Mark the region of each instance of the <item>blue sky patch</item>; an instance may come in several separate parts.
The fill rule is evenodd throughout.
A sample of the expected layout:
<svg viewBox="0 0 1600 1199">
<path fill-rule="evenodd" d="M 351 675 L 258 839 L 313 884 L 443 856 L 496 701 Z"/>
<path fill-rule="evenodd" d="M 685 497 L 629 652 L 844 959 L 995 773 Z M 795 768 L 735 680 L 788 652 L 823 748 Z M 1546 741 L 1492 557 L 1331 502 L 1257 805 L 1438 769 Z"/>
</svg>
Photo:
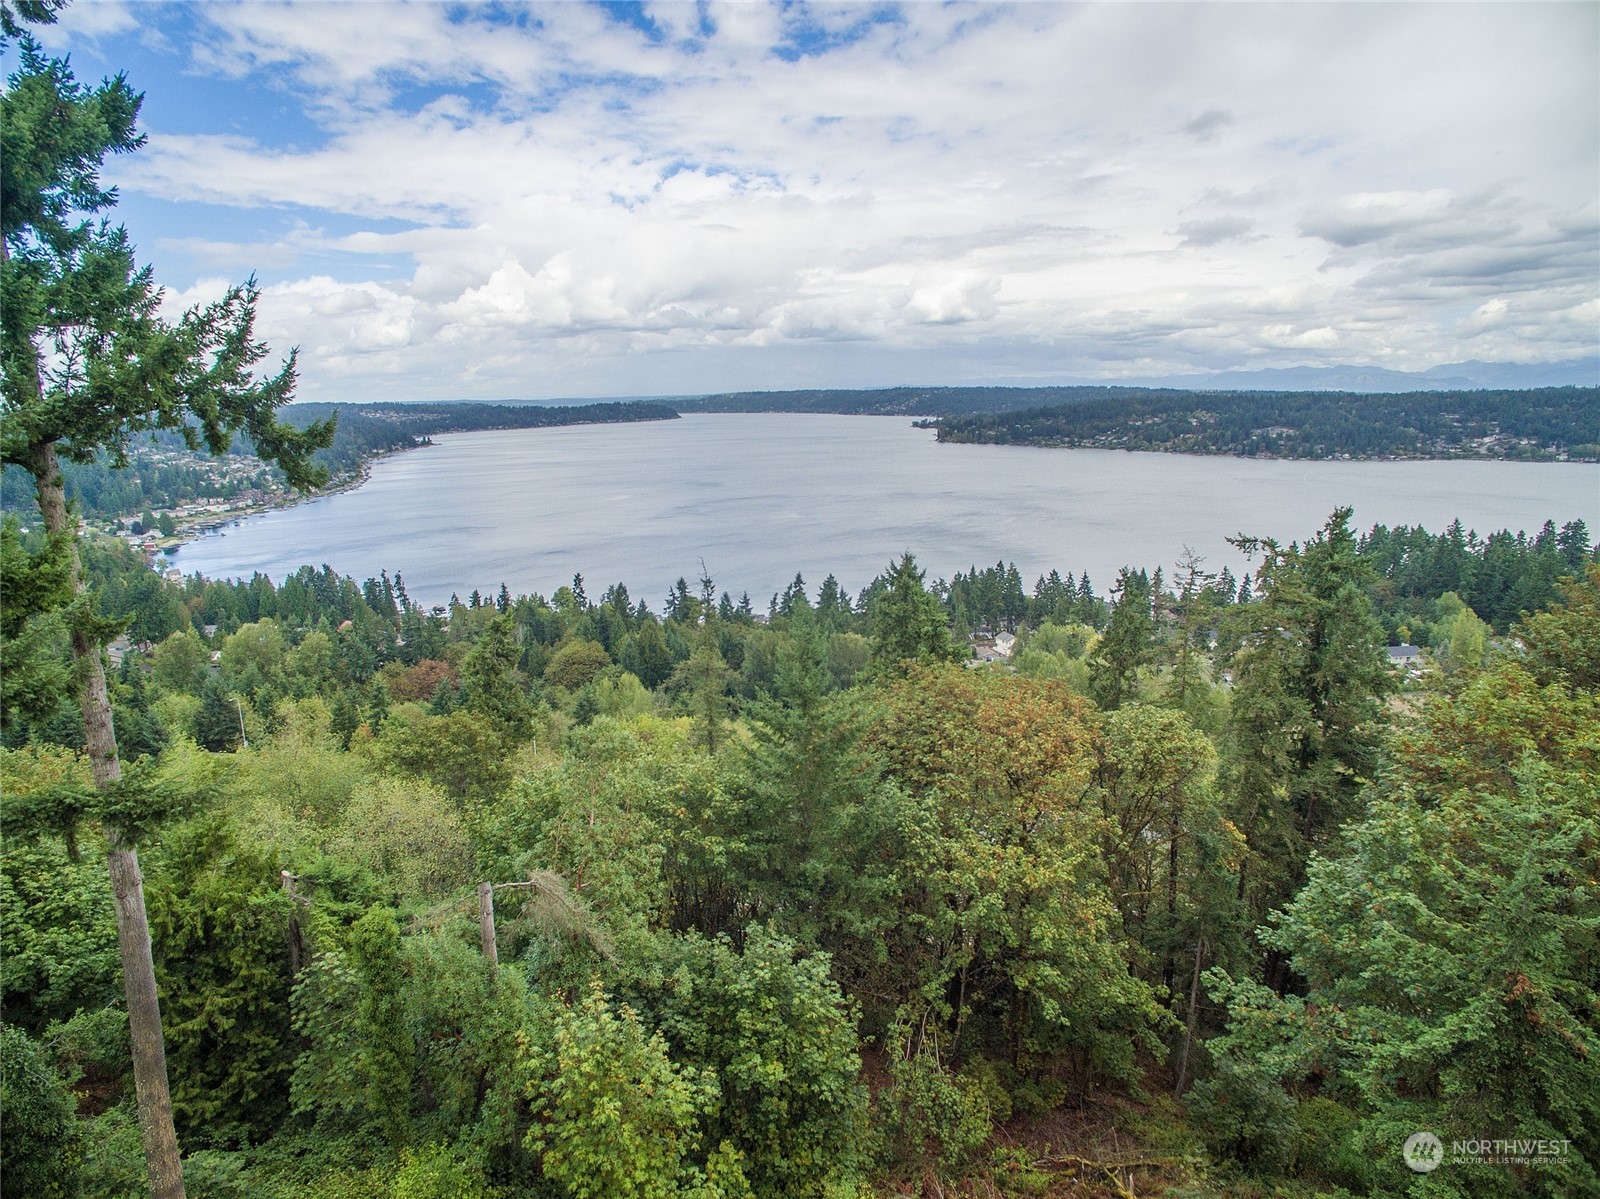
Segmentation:
<svg viewBox="0 0 1600 1199">
<path fill-rule="evenodd" d="M 810 6 L 798 0 L 788 0 L 782 6 L 785 17 L 783 41 L 773 47 L 772 54 L 790 63 L 806 57 L 819 56 L 856 44 L 880 26 L 903 24 L 904 18 L 897 6 L 877 6 L 866 11 L 858 18 L 844 27 L 829 28 L 817 19 Z"/>
</svg>

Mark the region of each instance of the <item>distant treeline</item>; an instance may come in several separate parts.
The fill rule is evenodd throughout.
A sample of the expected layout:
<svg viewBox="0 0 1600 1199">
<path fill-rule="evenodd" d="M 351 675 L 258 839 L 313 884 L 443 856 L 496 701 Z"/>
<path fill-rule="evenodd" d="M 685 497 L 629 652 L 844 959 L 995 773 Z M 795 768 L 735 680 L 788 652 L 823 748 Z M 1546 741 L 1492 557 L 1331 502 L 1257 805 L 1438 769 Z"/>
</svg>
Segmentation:
<svg viewBox="0 0 1600 1199">
<path fill-rule="evenodd" d="M 1565 523 L 1559 528 L 1547 520 L 1536 535 L 1502 530 L 1483 537 L 1454 521 L 1440 534 L 1431 534 L 1422 527 L 1376 525 L 1359 539 L 1358 555 L 1370 565 L 1375 576 L 1368 586 L 1369 601 L 1392 640 L 1403 640 L 1400 628 L 1419 629 L 1436 598 L 1452 592 L 1497 631 L 1504 632 L 1521 616 L 1549 605 L 1557 594 L 1557 582 L 1564 576 L 1582 576 L 1587 562 L 1599 560 L 1586 523 L 1580 519 Z"/>
<path fill-rule="evenodd" d="M 424 444 L 434 435 L 457 432 L 676 419 L 678 414 L 671 406 L 657 402 L 620 402 L 570 406 L 512 405 L 453 401 L 436 403 L 293 404 L 282 411 L 282 418 L 299 428 L 338 412 L 334 443 L 314 456 L 336 480 L 352 478 L 371 458 Z M 131 469 L 114 467 L 107 456 L 88 464 L 62 463 L 67 493 L 84 516 L 103 519 L 131 516 L 200 499 L 231 499 L 247 489 L 282 486 L 278 471 L 262 462 L 254 472 L 220 472 L 207 455 L 188 452 L 178 434 L 165 431 L 131 447 Z M 0 479 L 0 507 L 7 511 L 31 509 L 35 499 L 31 477 L 19 468 L 7 467 Z M 242 436 L 231 448 L 234 454 L 253 456 L 253 446 Z"/>
<path fill-rule="evenodd" d="M 282 416 L 298 428 L 337 413 L 338 418 L 334 444 L 317 456 L 335 475 L 351 471 L 373 456 L 422 444 L 433 434 L 675 419 L 680 414 L 667 404 L 650 401 L 631 401 L 569 406 L 513 405 L 483 402 L 447 401 L 431 403 L 297 403 L 283 410 Z"/>
<path fill-rule="evenodd" d="M 1554 603 L 1562 577 L 1580 576 L 1600 555 L 1586 523 L 1578 518 L 1560 526 L 1548 519 L 1537 533 L 1502 530 L 1482 536 L 1454 521 L 1438 535 L 1420 526 L 1373 526 L 1355 539 L 1354 557 L 1362 563 L 1364 592 L 1389 644 L 1423 635 L 1439 598 L 1452 592 L 1498 633 L 1505 633 L 1518 617 Z M 306 565 L 279 586 L 259 572 L 249 581 L 208 580 L 195 573 L 176 588 L 97 542 L 84 549 L 106 616 L 135 615 L 129 633 L 134 641 L 159 641 L 177 631 L 214 626 L 226 633 L 267 616 L 310 628 L 322 620 L 368 622 L 374 612 L 393 624 L 406 609 L 418 618 L 429 610 L 408 598 L 401 576 L 356 582 Z M 1104 630 L 1121 583 L 1096 585 L 1087 573 L 1055 569 L 1039 575 L 1029 590 L 1017 565 L 1001 561 L 928 582 L 954 635 L 963 643 L 971 634 L 1077 624 Z M 551 596 L 513 597 L 505 583 L 486 578 L 466 599 L 456 595 L 430 612 L 439 619 L 458 608 L 517 606 L 530 633 L 523 643 L 523 668 L 538 674 L 544 664 L 536 644 L 554 645 L 572 631 L 549 623 L 548 609 L 594 611 L 596 626 L 583 632 L 615 654 L 625 639 L 656 619 L 692 626 L 697 601 L 687 578 L 679 578 L 658 608 L 615 581 L 596 606 L 586 597 L 582 574 Z M 767 621 L 785 620 L 804 608 L 826 633 L 869 633 L 869 613 L 886 585 L 882 576 L 853 596 L 831 573 L 815 588 L 799 574 L 764 604 Z M 1176 606 L 1178 593 L 1187 585 L 1213 614 L 1253 600 L 1251 571 L 1237 577 L 1228 565 L 1213 574 L 1196 558 L 1194 578 L 1184 582 L 1183 563 L 1137 571 L 1156 611 Z M 760 598 L 723 592 L 716 609 L 725 631 L 759 624 Z M 663 680 L 662 663 L 643 664 L 628 652 L 617 658 L 653 689 Z M 420 626 L 400 628 L 412 650 L 400 655 L 410 661 L 429 636 Z M 723 653 L 737 670 L 742 652 L 725 643 Z M 380 657 L 397 651 L 381 641 L 368 647 Z M 673 642 L 677 662 L 689 653 L 687 642 Z M 754 696 L 765 675 L 742 692 Z"/>
<path fill-rule="evenodd" d="M 1600 388 L 1568 388 L 1390 393 L 1226 392 L 1150 391 L 1115 395 L 1074 397 L 1072 402 L 1012 410 L 942 414 L 937 427 L 940 442 L 1067 446 L 1192 453 L 1300 458 L 1432 458 L 1470 456 L 1540 460 L 1566 457 L 1587 461 L 1600 460 Z"/>
<path fill-rule="evenodd" d="M 1099 386 L 1021 387 L 972 386 L 968 387 L 901 387 L 878 389 L 834 389 L 728 393 L 674 399 L 671 404 L 681 412 L 801 412 L 852 415 L 892 415 L 947 416 L 972 413 L 998 413 L 1045 405 L 1058 405 L 1102 401 L 1116 403 L 1141 397 L 1184 394 L 1147 388 Z"/>
<path fill-rule="evenodd" d="M 457 432 L 676 419 L 679 414 L 672 405 L 656 401 L 626 401 L 565 406 L 459 401 L 445 401 L 430 403 L 296 403 L 284 409 L 281 416 L 299 428 L 337 412 L 340 424 L 363 428 L 386 426 L 415 437 Z"/>
<path fill-rule="evenodd" d="M 1455 521 L 1437 535 L 1420 526 L 1375 526 L 1357 538 L 1354 556 L 1364 564 L 1366 597 L 1390 644 L 1424 635 L 1439 597 L 1452 593 L 1498 633 L 1505 633 L 1520 616 L 1546 608 L 1557 599 L 1560 579 L 1583 574 L 1587 564 L 1600 559 L 1586 522 L 1578 518 L 1560 526 L 1548 519 L 1536 533 L 1502 530 L 1483 536 Z M 1112 608 L 1085 573 L 1049 571 L 1027 593 L 1019 568 L 1001 561 L 988 568 L 975 567 L 934 584 L 953 629 L 961 637 L 985 627 L 995 630 L 1079 623 L 1103 630 Z M 1251 599 L 1250 575 L 1239 578 L 1226 566 L 1193 584 L 1214 612 Z M 1158 609 L 1166 588 L 1158 565 L 1146 584 Z M 1181 564 L 1174 564 L 1169 585 L 1180 586 Z M 870 595 L 863 593 L 859 610 L 866 611 Z"/>
</svg>

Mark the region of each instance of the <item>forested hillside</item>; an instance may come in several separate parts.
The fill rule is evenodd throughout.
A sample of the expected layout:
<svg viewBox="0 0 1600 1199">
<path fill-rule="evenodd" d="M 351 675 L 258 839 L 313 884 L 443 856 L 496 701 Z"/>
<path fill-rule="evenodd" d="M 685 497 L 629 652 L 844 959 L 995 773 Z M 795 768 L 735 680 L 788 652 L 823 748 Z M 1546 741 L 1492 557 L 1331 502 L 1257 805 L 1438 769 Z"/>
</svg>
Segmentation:
<svg viewBox="0 0 1600 1199">
<path fill-rule="evenodd" d="M 1084 396 L 1078 402 L 1000 412 L 953 413 L 938 421 L 938 438 L 943 442 L 1067 446 L 1295 458 L 1440 458 L 1481 456 L 1516 459 L 1600 460 L 1600 388 L 1563 387 L 1512 391 L 1479 390 L 1376 394 L 1327 392 L 1200 392 L 1158 391 L 1102 397 Z"/>
<path fill-rule="evenodd" d="M 592 599 L 581 576 L 548 597 L 477 591 L 445 608 L 419 608 L 398 577 L 355 581 L 309 567 L 282 581 L 166 583 L 114 542 L 84 546 L 101 608 L 133 621 L 111 690 L 129 786 L 103 799 L 87 783 L 81 719 L 66 690 L 64 615 L 8 616 L 5 639 L 3 941 L 6 1193 L 136 1196 L 143 1186 L 113 916 L 97 829 L 135 809 L 174 1108 L 191 1196 L 332 1196 L 1411 1193 L 1399 1146 L 1409 1133 L 1561 1139 L 1570 1147 L 1541 1167 L 1467 1166 L 1434 1175 L 1462 1195 L 1595 1193 L 1597 1008 L 1600 568 L 1581 522 L 1527 536 L 1348 529 L 1343 511 L 1297 546 L 1256 545 L 1252 575 L 1215 577 L 1198 562 L 1123 572 L 1108 598 L 1056 571 L 1029 588 L 1003 563 L 931 587 L 908 556 L 857 596 L 799 579 L 764 606 L 682 580 L 659 608 L 614 584 Z M 1420 677 L 1386 665 L 1384 625 L 1400 621 L 1431 649 Z M 973 669 L 968 631 L 1017 633 L 1011 659 Z M 6 533 L 8 584 L 47 558 Z M 1546 610 L 1517 618 L 1475 604 L 1510 590 Z"/>
<path fill-rule="evenodd" d="M 283 418 L 297 428 L 337 416 L 338 426 L 333 444 L 318 458 L 337 474 L 352 471 L 377 454 L 426 443 L 434 434 L 677 419 L 675 408 L 656 401 L 625 401 L 576 405 L 506 404 L 464 401 L 434 403 L 363 402 L 349 403 L 298 403 L 285 408 Z"/>
<path fill-rule="evenodd" d="M 924 416 L 1005 412 L 1048 404 L 1067 404 L 1098 400 L 1115 401 L 1151 394 L 1153 389 L 1115 386 L 1011 387 L 982 386 L 940 387 L 896 387 L 873 389 L 817 389 L 740 392 L 673 399 L 673 406 L 684 412 L 808 412 L 859 415 L 909 415 Z"/>
<path fill-rule="evenodd" d="M 332 444 L 318 451 L 314 458 L 337 481 L 352 481 L 374 457 L 427 444 L 432 436 L 445 433 L 675 419 L 679 413 L 665 404 L 645 400 L 570 406 L 497 404 L 454 401 L 437 404 L 371 403 L 310 403 L 290 405 L 282 412 L 286 423 L 301 430 L 318 421 L 334 420 Z M 84 516 L 103 520 L 162 510 L 198 500 L 288 495 L 281 473 L 257 456 L 248 436 L 237 437 L 227 458 L 220 459 L 193 451 L 176 432 L 155 432 L 128 448 L 132 470 L 120 467 L 110 453 L 90 462 L 64 464 L 67 493 Z M 0 476 L 0 506 L 9 511 L 27 512 L 34 503 L 32 483 L 25 471 L 9 465 Z"/>
</svg>

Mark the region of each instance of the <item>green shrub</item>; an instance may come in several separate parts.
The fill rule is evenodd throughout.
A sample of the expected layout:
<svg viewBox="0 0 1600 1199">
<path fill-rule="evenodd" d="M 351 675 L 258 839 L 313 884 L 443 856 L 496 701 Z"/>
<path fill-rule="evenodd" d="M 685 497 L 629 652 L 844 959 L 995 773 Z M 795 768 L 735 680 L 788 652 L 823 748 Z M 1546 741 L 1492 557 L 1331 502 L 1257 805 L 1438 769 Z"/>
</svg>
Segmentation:
<svg viewBox="0 0 1600 1199">
<path fill-rule="evenodd" d="M 527 1147 L 539 1156 L 543 1174 L 574 1199 L 672 1199 L 703 1179 L 690 1157 L 699 1144 L 698 1119 L 716 1101 L 716 1080 L 694 1069 L 680 1069 L 669 1060 L 666 1043 L 659 1033 L 650 1035 L 633 1009 L 624 1004 L 614 1009 L 597 985 L 586 1000 L 557 1014 L 549 1042 L 527 1050 L 536 1123 L 527 1135 Z"/>
<path fill-rule="evenodd" d="M 391 1199 L 483 1199 L 487 1194 L 484 1184 L 443 1145 L 436 1145 L 417 1150 L 404 1150 L 390 1190 Z"/>
<path fill-rule="evenodd" d="M 827 956 L 798 957 L 795 942 L 757 926 L 750 929 L 742 954 L 726 939 L 681 941 L 683 956 L 669 982 L 662 1025 L 678 1059 L 707 1070 L 719 1083 L 719 1098 L 707 1115 L 706 1142 L 727 1142 L 743 1155 L 743 1171 L 758 1194 L 776 1199 L 816 1199 L 853 1194 L 862 1179 L 867 1100 L 858 1080 L 859 1067 L 853 1013 L 829 973 Z"/>
<path fill-rule="evenodd" d="M 73 1098 L 39 1046 L 18 1028 L 0 1024 L 0 1138 L 0 1172 L 6 1193 L 43 1199 L 71 1199 L 79 1194 L 82 1142 Z"/>
<path fill-rule="evenodd" d="M 983 1086 L 949 1071 L 939 1059 L 937 1047 L 903 1029 L 896 1039 L 899 1047 L 890 1069 L 892 1085 L 879 1100 L 885 1102 L 891 1154 L 895 1164 L 912 1172 L 932 1169 L 944 1176 L 962 1176 L 969 1172 L 976 1153 L 988 1138 L 991 1127 L 991 1112 Z"/>
<path fill-rule="evenodd" d="M 1274 1081 L 1255 1071 L 1229 1069 L 1225 1061 L 1215 1076 L 1196 1083 L 1188 1097 L 1195 1122 L 1209 1150 L 1218 1158 L 1234 1160 L 1256 1170 L 1275 1171 L 1283 1168 L 1289 1156 L 1291 1132 L 1295 1124 L 1295 1100 Z"/>
<path fill-rule="evenodd" d="M 1291 1171 L 1298 1176 L 1318 1178 L 1360 1193 L 1366 1191 L 1374 1180 L 1370 1161 L 1357 1145 L 1354 1135 L 1361 1121 L 1357 1113 L 1328 1098 L 1319 1097 L 1299 1102 L 1294 1113 L 1294 1126 L 1291 1139 Z"/>
</svg>

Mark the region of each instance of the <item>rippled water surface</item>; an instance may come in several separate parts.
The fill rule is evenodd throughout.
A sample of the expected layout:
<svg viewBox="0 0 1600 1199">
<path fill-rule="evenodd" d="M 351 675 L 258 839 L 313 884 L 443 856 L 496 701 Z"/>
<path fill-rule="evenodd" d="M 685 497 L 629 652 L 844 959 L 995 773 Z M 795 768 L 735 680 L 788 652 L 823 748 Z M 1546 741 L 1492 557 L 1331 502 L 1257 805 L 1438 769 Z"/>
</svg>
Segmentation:
<svg viewBox="0 0 1600 1199">
<path fill-rule="evenodd" d="M 1104 451 L 940 444 L 903 418 L 780 414 L 717 414 L 661 422 L 447 435 L 435 445 L 381 460 L 364 487 L 245 520 L 182 548 L 174 564 L 212 577 L 284 575 L 309 562 L 360 578 L 401 571 L 413 598 L 432 604 L 475 589 L 549 592 L 582 571 L 591 597 L 618 580 L 657 609 L 675 578 L 697 578 L 702 560 L 720 588 L 749 592 L 759 607 L 801 571 L 813 591 L 830 571 L 853 592 L 909 549 L 934 578 L 999 560 L 1016 563 L 1028 584 L 1048 569 L 1088 573 L 1103 594 L 1122 564 L 1169 567 L 1188 545 L 1214 569 L 1243 562 L 1224 538 L 1241 532 L 1290 540 L 1315 532 L 1336 505 L 1354 506 L 1356 526 L 1421 524 L 1436 532 L 1456 517 L 1481 533 L 1581 518 L 1600 530 L 1600 465 L 1484 462 L 1293 462 Z"/>
</svg>

